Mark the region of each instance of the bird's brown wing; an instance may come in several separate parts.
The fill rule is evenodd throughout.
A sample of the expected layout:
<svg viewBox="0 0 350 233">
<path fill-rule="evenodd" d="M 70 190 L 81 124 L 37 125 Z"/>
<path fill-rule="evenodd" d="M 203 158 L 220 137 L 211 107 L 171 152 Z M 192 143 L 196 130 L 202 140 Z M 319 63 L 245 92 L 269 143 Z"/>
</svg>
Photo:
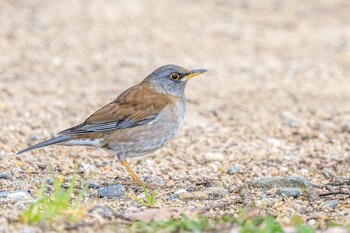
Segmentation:
<svg viewBox="0 0 350 233">
<path fill-rule="evenodd" d="M 139 84 L 125 91 L 112 102 L 103 107 L 90 116 L 84 123 L 57 133 L 63 135 L 71 135 L 82 134 L 99 133 L 114 130 L 134 127 L 145 124 L 155 120 L 162 109 L 172 102 L 171 101 L 170 97 L 156 92 L 151 88 L 141 84 Z"/>
</svg>

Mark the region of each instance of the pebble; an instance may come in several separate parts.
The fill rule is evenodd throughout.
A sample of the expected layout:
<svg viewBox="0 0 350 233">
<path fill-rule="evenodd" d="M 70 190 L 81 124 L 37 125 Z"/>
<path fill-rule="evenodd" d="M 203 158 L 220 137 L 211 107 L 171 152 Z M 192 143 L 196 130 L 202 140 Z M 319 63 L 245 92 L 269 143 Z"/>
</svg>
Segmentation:
<svg viewBox="0 0 350 233">
<path fill-rule="evenodd" d="M 5 156 L 5 151 L 4 150 L 0 150 L 0 158 L 6 157 Z"/>
<path fill-rule="evenodd" d="M 125 212 L 129 213 L 133 213 L 140 212 L 140 209 L 135 206 L 131 206 L 127 208 Z"/>
<path fill-rule="evenodd" d="M 162 178 L 158 177 L 148 176 L 149 177 L 145 177 L 145 182 L 148 184 L 158 187 L 163 187 L 164 185 L 164 180 Z"/>
<path fill-rule="evenodd" d="M 231 165 L 227 170 L 227 173 L 230 174 L 240 173 L 241 171 L 241 170 L 238 166 L 234 164 L 235 165 Z"/>
<path fill-rule="evenodd" d="M 27 185 L 28 181 L 24 180 L 15 179 L 17 180 L 12 180 L 11 184 L 15 186 L 23 186 Z"/>
<path fill-rule="evenodd" d="M 179 194 L 178 197 L 179 199 L 183 201 L 194 200 L 202 200 L 207 199 L 209 198 L 207 194 L 203 192 L 199 191 L 195 192 L 184 192 Z"/>
<path fill-rule="evenodd" d="M 3 173 L 1 174 L 0 175 L 0 179 L 11 179 L 12 177 L 12 176 L 8 174 Z"/>
<path fill-rule="evenodd" d="M 178 190 L 171 195 L 171 199 L 175 199 L 179 198 L 179 194 L 182 193 L 187 192 L 187 190 L 185 189 L 180 189 Z"/>
<path fill-rule="evenodd" d="M 32 145 L 30 144 L 34 144 L 39 138 L 38 135 L 29 135 L 31 136 L 27 137 L 27 144 Z"/>
<path fill-rule="evenodd" d="M 116 180 L 114 179 L 107 179 L 103 181 L 102 186 L 111 186 L 116 184 Z"/>
<path fill-rule="evenodd" d="M 7 199 L 24 200 L 31 199 L 31 197 L 28 191 L 20 190 L 16 191 L 8 192 L 0 192 L 0 199 Z"/>
<path fill-rule="evenodd" d="M 24 172 L 23 171 L 23 169 L 17 166 L 13 168 L 13 172 L 14 171 L 18 173 Z"/>
<path fill-rule="evenodd" d="M 281 146 L 282 142 L 281 144 L 281 141 L 275 138 L 270 138 L 266 139 L 267 142 L 272 145 L 277 147 Z"/>
<path fill-rule="evenodd" d="M 305 191 L 307 197 L 310 202 L 314 202 L 320 199 L 320 198 L 319 194 L 317 190 L 313 188 L 307 188 Z"/>
<path fill-rule="evenodd" d="M 333 209 L 336 207 L 337 207 L 338 203 L 336 200 L 332 200 L 327 202 L 324 204 L 325 209 L 326 208 Z"/>
<path fill-rule="evenodd" d="M 276 191 L 276 195 L 286 197 L 290 197 L 297 198 L 301 196 L 301 190 L 298 188 L 280 188 Z"/>
<path fill-rule="evenodd" d="M 90 164 L 82 163 L 81 163 L 79 167 L 79 171 L 85 174 L 86 175 L 88 175 L 92 173 L 92 172 L 96 170 L 96 167 Z"/>
<path fill-rule="evenodd" d="M 204 188 L 204 193 L 206 193 L 209 197 L 214 198 L 221 198 L 227 195 L 228 194 L 228 190 L 224 188 L 220 187 L 209 187 L 205 189 Z"/>
<path fill-rule="evenodd" d="M 339 176 L 335 177 L 336 184 L 337 183 L 340 185 L 350 185 L 350 176 Z"/>
<path fill-rule="evenodd" d="M 224 155 L 222 153 L 218 152 L 211 152 L 204 154 L 204 160 L 207 162 L 219 161 L 223 161 L 224 159 Z"/>
<path fill-rule="evenodd" d="M 88 210 L 89 213 L 96 213 L 106 219 L 111 220 L 113 217 L 115 213 L 111 208 L 105 206 L 99 205 L 96 206 Z"/>
<path fill-rule="evenodd" d="M 231 184 L 228 188 L 228 192 L 231 193 L 238 193 L 239 191 L 239 186 L 238 186 L 234 184 L 232 186 Z"/>
<path fill-rule="evenodd" d="M 136 198 L 141 199 L 145 199 L 146 196 L 144 192 L 141 193 L 136 196 Z M 150 192 L 149 194 L 151 194 Z"/>
<path fill-rule="evenodd" d="M 89 190 L 90 189 L 98 189 L 101 187 L 98 185 L 93 183 L 89 183 L 87 185 Z"/>
<path fill-rule="evenodd" d="M 50 185 L 54 184 L 53 183 L 53 179 L 50 177 L 46 179 L 46 183 Z"/>
<path fill-rule="evenodd" d="M 311 219 L 306 222 L 310 225 L 315 225 L 317 223 L 315 219 Z"/>
<path fill-rule="evenodd" d="M 124 187 L 122 185 L 116 184 L 118 185 L 114 185 L 102 187 L 98 189 L 98 193 L 100 197 L 112 198 L 117 197 L 122 197 L 125 195 L 124 191 Z"/>
<path fill-rule="evenodd" d="M 350 124 L 346 124 L 341 127 L 341 131 L 344 133 L 350 133 Z"/>
<path fill-rule="evenodd" d="M 211 168 L 212 172 L 214 173 L 218 173 L 219 170 L 221 166 L 221 162 L 217 161 L 214 161 L 210 163 L 210 165 L 209 163 L 207 167 Z"/>
<path fill-rule="evenodd" d="M 303 188 L 311 187 L 313 186 L 309 180 L 303 177 L 288 176 L 288 177 L 265 178 L 257 179 L 256 179 L 249 181 L 249 186 L 255 188 L 284 188 L 288 187 Z"/>
<path fill-rule="evenodd" d="M 321 123 L 319 127 L 321 129 L 319 130 L 324 130 L 325 131 L 330 129 L 334 126 L 333 125 L 330 121 L 325 121 Z"/>
<path fill-rule="evenodd" d="M 302 168 L 299 170 L 302 175 L 307 175 L 309 173 L 309 169 L 303 168 Z"/>
<path fill-rule="evenodd" d="M 285 159 L 288 160 L 292 160 L 296 161 L 299 160 L 299 156 L 292 151 L 287 151 L 287 152 L 284 156 Z"/>
<path fill-rule="evenodd" d="M 336 171 L 335 173 L 334 168 L 323 168 L 322 173 L 323 176 L 327 179 L 331 179 L 331 178 L 336 176 Z"/>
<path fill-rule="evenodd" d="M 46 164 L 39 164 L 37 165 L 40 170 L 45 170 L 47 166 Z"/>
<path fill-rule="evenodd" d="M 267 207 L 271 207 L 275 204 L 275 200 L 274 200 L 270 198 L 269 200 L 268 198 L 266 205 Z"/>
</svg>

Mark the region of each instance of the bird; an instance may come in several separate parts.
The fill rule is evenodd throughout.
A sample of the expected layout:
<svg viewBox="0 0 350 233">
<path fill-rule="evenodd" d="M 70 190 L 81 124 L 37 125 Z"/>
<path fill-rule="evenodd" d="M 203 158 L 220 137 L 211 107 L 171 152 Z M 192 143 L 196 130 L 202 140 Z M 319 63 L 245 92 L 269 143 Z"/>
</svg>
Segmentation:
<svg viewBox="0 0 350 233">
<path fill-rule="evenodd" d="M 58 132 L 56 136 L 50 139 L 31 146 L 16 153 L 21 154 L 36 149 L 53 145 L 78 146 L 90 146 L 104 149 L 117 158 L 121 164 L 129 173 L 134 183 L 141 186 L 145 185 L 130 166 L 126 159 L 133 157 L 144 156 L 162 148 L 174 137 L 182 124 L 186 110 L 186 103 L 185 90 L 188 80 L 207 71 L 206 69 L 198 69 L 190 70 L 177 65 L 170 64 L 159 67 L 151 73 L 138 84 L 131 87 L 123 92 L 115 99 L 95 112 L 82 123 L 62 131 Z"/>
</svg>

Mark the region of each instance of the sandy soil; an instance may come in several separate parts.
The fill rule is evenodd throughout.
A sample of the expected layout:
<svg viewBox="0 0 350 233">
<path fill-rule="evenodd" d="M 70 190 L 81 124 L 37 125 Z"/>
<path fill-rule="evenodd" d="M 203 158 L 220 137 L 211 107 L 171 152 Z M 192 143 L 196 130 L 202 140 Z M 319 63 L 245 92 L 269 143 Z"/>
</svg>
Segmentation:
<svg viewBox="0 0 350 233">
<path fill-rule="evenodd" d="M 240 186 L 255 178 L 294 176 L 307 177 L 315 186 L 318 193 L 329 192 L 324 185 L 335 182 L 341 176 L 350 176 L 350 5 L 348 1 L 298 1 L 221 1 L 126 1 L 13 1 L 3 0 L 0 6 L 0 173 L 11 174 L 12 180 L 0 179 L 0 191 L 30 190 L 34 198 L 42 179 L 49 177 L 48 165 L 52 165 L 59 173 L 71 172 L 75 163 L 82 164 L 83 175 L 92 175 L 92 182 L 100 185 L 129 181 L 129 176 L 116 160 L 104 151 L 81 147 L 51 147 L 20 155 L 15 153 L 29 145 L 49 138 L 59 131 L 80 123 L 97 109 L 115 98 L 120 92 L 142 80 L 146 75 L 159 66 L 170 63 L 178 64 L 191 69 L 206 68 L 209 72 L 192 80 L 187 87 L 188 109 L 184 125 L 173 141 L 160 151 L 145 157 L 130 159 L 130 164 L 143 179 L 154 180 L 163 179 L 165 185 L 156 189 L 158 193 L 172 193 L 179 189 L 200 190 L 205 186 Z M 349 225 L 350 198 L 343 195 L 331 195 L 312 202 L 304 195 L 296 199 L 272 198 L 275 204 L 266 204 L 261 191 L 254 189 L 252 193 L 260 213 L 278 215 L 282 221 L 297 213 L 306 221 L 313 215 L 321 225 L 330 219 Z M 134 210 L 135 202 L 127 198 L 106 200 L 98 198 L 97 190 L 90 190 L 85 202 L 108 206 L 118 212 Z M 162 206 L 181 207 L 211 205 L 219 200 L 205 200 L 185 202 L 178 200 L 169 200 L 165 194 L 158 202 Z M 18 210 L 12 202 L 0 207 L 3 222 L 17 217 Z M 245 206 L 238 204 L 205 212 L 208 217 L 235 212 Z M 227 174 L 226 170 L 234 163 L 242 172 L 233 175 Z M 325 202 L 335 199 L 339 204 L 333 209 L 326 209 Z M 206 154 L 216 152 L 224 156 L 207 161 Z M 127 192 L 137 195 L 140 191 L 133 186 L 125 185 Z M 218 201 L 229 201 L 240 195 L 234 192 Z M 348 184 L 334 189 L 349 191 Z M 268 190 L 267 195 L 272 194 L 276 190 Z"/>
</svg>

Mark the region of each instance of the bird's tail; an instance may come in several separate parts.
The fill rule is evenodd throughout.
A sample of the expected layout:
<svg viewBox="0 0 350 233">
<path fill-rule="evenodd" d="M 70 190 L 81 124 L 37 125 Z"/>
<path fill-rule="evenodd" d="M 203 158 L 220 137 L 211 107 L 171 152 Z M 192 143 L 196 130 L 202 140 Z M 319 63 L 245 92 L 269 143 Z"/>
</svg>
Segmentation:
<svg viewBox="0 0 350 233">
<path fill-rule="evenodd" d="M 31 150 L 36 149 L 47 146 L 55 144 L 64 142 L 70 140 L 70 136 L 68 135 L 63 135 L 56 137 L 43 142 L 37 144 L 29 147 L 17 153 L 18 154 L 20 154 Z"/>
</svg>

